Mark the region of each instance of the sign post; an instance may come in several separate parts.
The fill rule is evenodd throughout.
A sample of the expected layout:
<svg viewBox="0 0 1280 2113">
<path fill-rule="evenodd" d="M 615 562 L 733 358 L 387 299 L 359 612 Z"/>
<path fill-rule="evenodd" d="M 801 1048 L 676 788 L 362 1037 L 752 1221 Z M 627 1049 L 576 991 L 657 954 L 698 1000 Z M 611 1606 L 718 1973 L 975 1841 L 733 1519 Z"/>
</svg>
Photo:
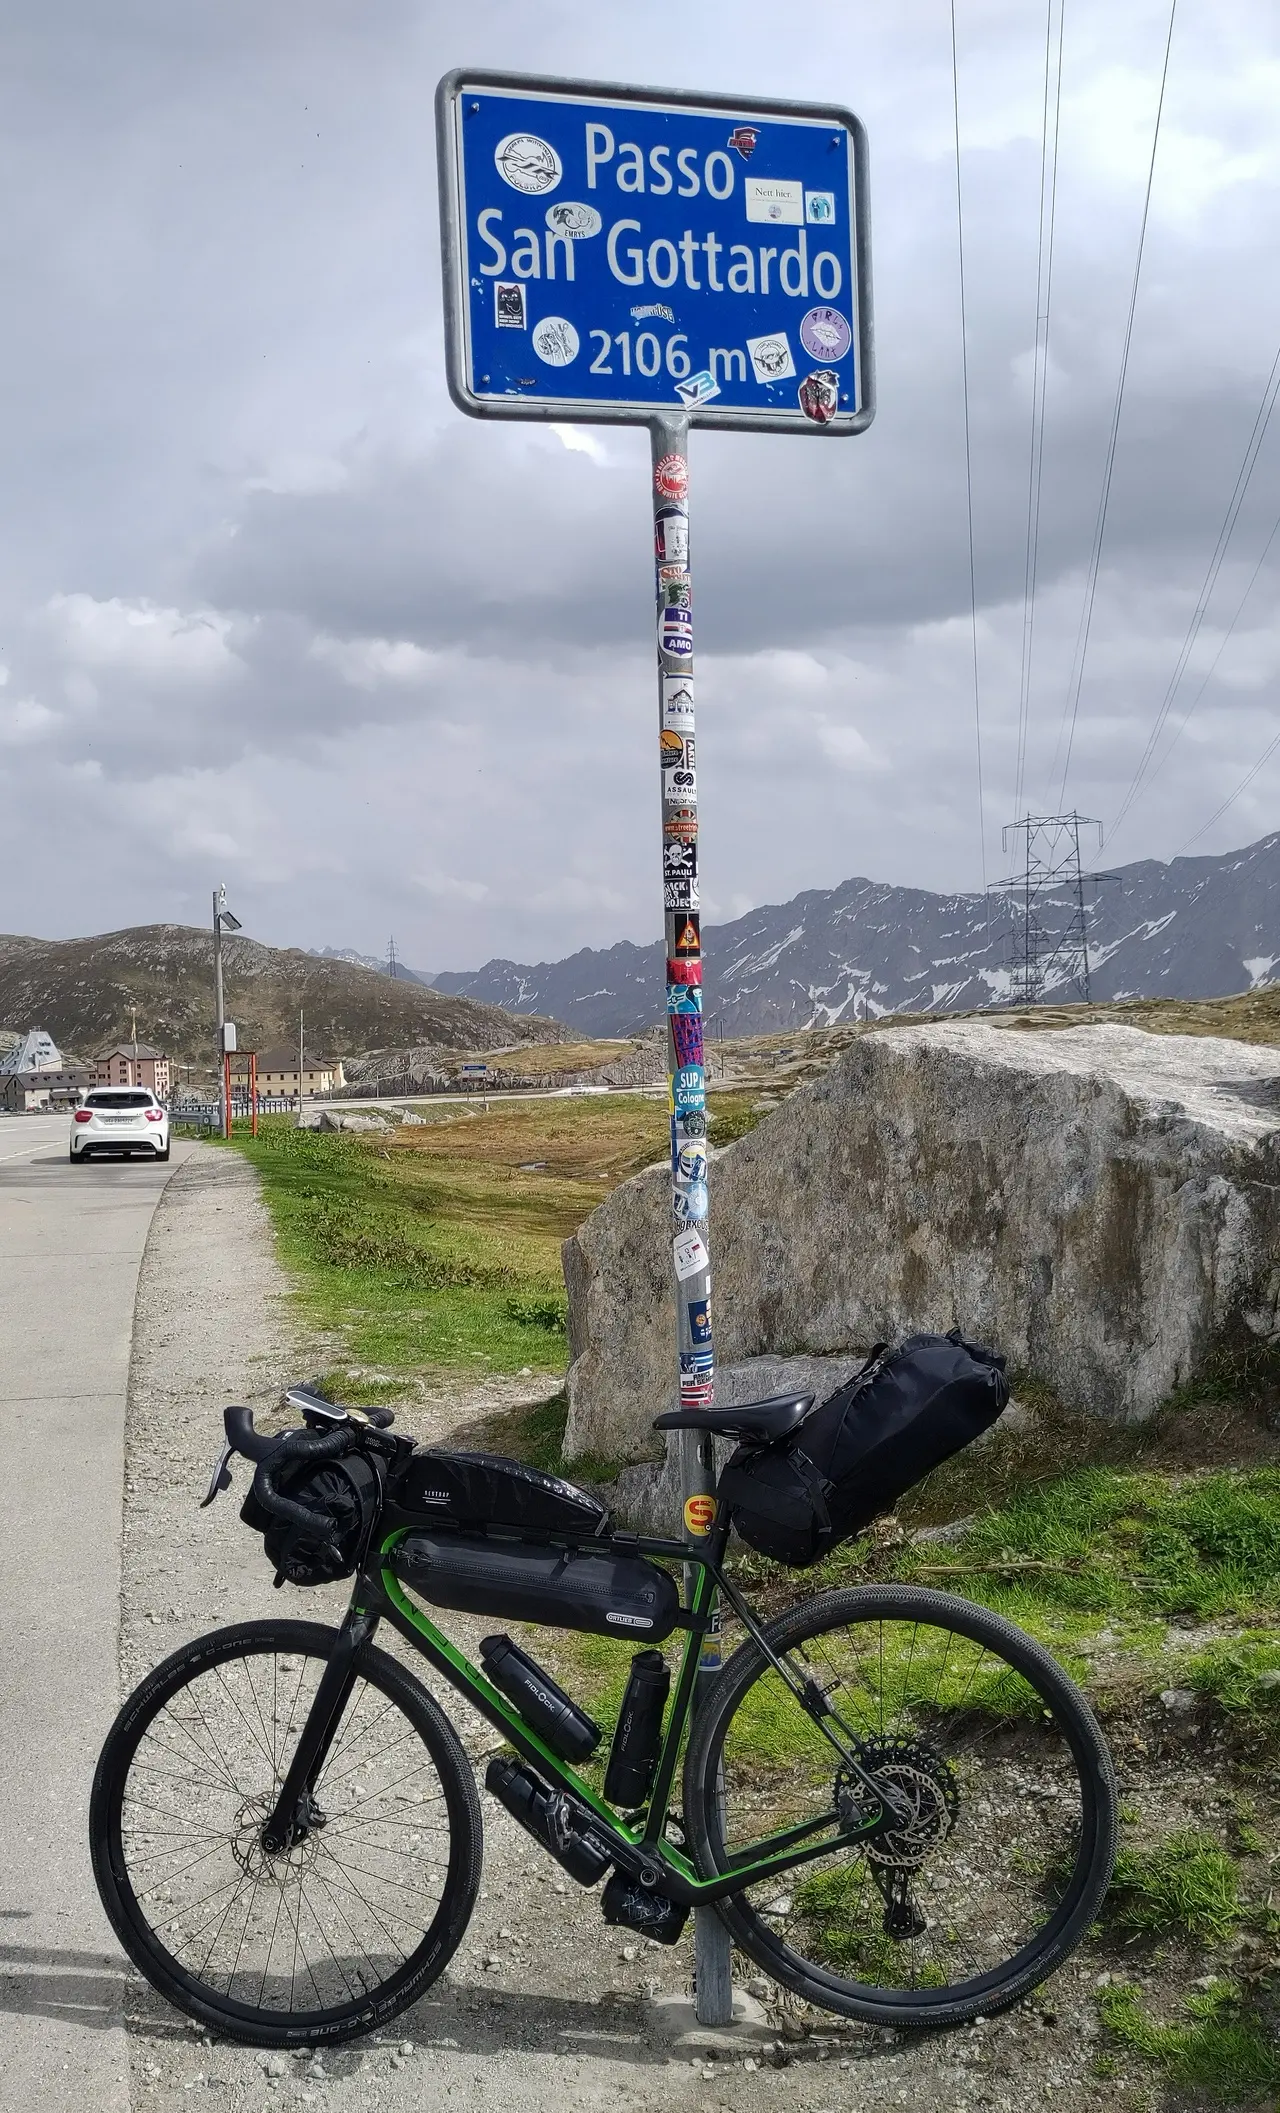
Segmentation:
<svg viewBox="0 0 1280 2113">
<path fill-rule="evenodd" d="M 826 106 L 634 88 L 479 71 L 456 71 L 441 81 L 436 99 L 448 381 L 457 406 L 474 417 L 647 424 L 651 435 L 671 1161 L 671 1242 L 677 1321 L 677 1396 L 682 1408 L 714 1404 L 707 1140 L 687 439 L 690 425 L 836 436 L 864 431 L 874 413 L 865 132 L 850 111 Z M 729 1936 L 715 1914 L 700 1909 L 695 1926 L 697 2015 L 703 2024 L 726 2024 L 733 2015 Z M 709 1434 L 680 1432 L 684 1527 L 687 1537 L 706 1535 L 714 1519 L 714 1450 Z M 703 1686 L 719 1668 L 718 1626 L 703 1640 Z"/>
</svg>

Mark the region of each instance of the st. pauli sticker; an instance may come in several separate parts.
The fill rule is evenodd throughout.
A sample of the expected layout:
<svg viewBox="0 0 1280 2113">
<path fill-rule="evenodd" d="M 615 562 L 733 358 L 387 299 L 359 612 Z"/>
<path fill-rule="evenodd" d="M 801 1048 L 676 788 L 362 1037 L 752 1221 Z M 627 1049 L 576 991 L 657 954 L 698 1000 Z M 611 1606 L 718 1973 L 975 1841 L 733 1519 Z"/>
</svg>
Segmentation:
<svg viewBox="0 0 1280 2113">
<path fill-rule="evenodd" d="M 697 874 L 697 844 L 670 837 L 669 832 L 663 844 L 663 878 L 692 877 Z"/>
<path fill-rule="evenodd" d="M 674 501 L 685 500 L 688 489 L 688 467 L 686 458 L 682 454 L 670 453 L 659 459 L 654 468 L 654 484 L 657 491 L 663 498 Z"/>
<path fill-rule="evenodd" d="M 711 1339 L 710 1299 L 705 1297 L 687 1302 L 687 1315 L 691 1340 L 695 1345 L 708 1344 Z"/>
<path fill-rule="evenodd" d="M 800 385 L 797 394 L 802 409 L 807 417 L 817 424 L 828 424 L 838 410 L 839 396 L 839 375 L 830 369 L 810 373 Z"/>
<path fill-rule="evenodd" d="M 670 1025 L 677 1065 L 681 1069 L 693 1066 L 702 1066 L 704 1061 L 703 1027 L 701 1018 L 696 1016 L 675 1015 L 670 1017 Z"/>
<path fill-rule="evenodd" d="M 716 1501 L 710 1494 L 695 1494 L 686 1499 L 683 1513 L 686 1532 L 693 1536 L 704 1537 L 710 1533 L 715 1523 L 716 1511 Z"/>
<path fill-rule="evenodd" d="M 700 916 L 691 915 L 678 924 L 672 945 L 672 955 L 676 958 L 691 958 L 700 954 Z"/>
<path fill-rule="evenodd" d="M 676 1275 L 682 1282 L 702 1272 L 708 1265 L 709 1256 L 701 1235 L 692 1227 L 677 1233 L 673 1241 L 673 1256 Z"/>
</svg>

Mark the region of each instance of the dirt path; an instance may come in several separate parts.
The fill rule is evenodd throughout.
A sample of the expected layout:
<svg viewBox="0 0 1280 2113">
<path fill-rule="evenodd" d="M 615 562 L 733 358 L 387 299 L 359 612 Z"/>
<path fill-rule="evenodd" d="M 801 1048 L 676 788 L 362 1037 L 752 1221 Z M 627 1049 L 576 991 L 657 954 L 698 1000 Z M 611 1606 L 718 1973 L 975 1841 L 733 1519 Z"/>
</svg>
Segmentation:
<svg viewBox="0 0 1280 2113">
<path fill-rule="evenodd" d="M 206 2041 L 135 1977 L 127 1993 L 132 2106 L 153 2113 L 310 2106 L 339 2113 L 398 2113 L 430 2104 L 536 2113 L 605 2109 L 750 2113 L 886 2113 L 901 2106 L 932 2113 L 976 2106 L 1017 2113 L 1053 2098 L 1063 2113 L 1119 2102 L 1132 2107 L 1155 2102 L 1120 2078 L 1103 2082 L 1090 2072 L 1095 1960 L 1072 1962 L 1036 2006 L 967 2032 L 906 2044 L 856 2028 L 709 2052 L 671 2042 L 650 1998 L 687 1991 L 692 1947 L 661 1949 L 601 1923 L 595 1896 L 582 1893 L 485 1797 L 486 1881 L 474 1922 L 444 1981 L 388 2034 L 309 2062 Z M 236 1155 L 203 1147 L 172 1181 L 154 1219 L 139 1286 L 128 1418 L 122 1612 L 122 1685 L 125 1690 L 180 1641 L 234 1620 L 282 1614 L 335 1620 L 346 1602 L 343 1587 L 275 1596 L 259 1542 L 237 1521 L 238 1500 L 195 1509 L 220 1437 L 221 1406 L 236 1399 L 263 1413 L 278 1406 L 281 1387 L 332 1362 L 333 1346 L 305 1336 L 276 1255 L 252 1170 Z M 500 1402 L 501 1383 L 463 1391 L 417 1418 L 434 1435 Z M 474 1758 L 493 1746 L 493 1733 L 450 1700 L 451 1711 Z"/>
</svg>

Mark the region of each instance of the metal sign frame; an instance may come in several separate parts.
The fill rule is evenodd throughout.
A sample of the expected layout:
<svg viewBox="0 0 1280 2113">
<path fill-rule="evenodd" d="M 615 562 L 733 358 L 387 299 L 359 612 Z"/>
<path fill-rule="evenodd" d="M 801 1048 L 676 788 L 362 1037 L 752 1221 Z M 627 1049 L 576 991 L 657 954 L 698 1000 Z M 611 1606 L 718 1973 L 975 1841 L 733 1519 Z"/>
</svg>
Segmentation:
<svg viewBox="0 0 1280 2113">
<path fill-rule="evenodd" d="M 875 414 L 874 348 L 869 255 L 868 153 L 862 122 L 845 107 L 762 97 L 651 88 L 462 67 L 445 75 L 435 93 L 442 251 L 447 382 L 454 404 L 468 415 L 483 418 L 606 424 L 650 424 L 655 415 L 677 416 L 700 428 L 845 436 L 866 430 Z M 608 402 L 588 397 L 548 400 L 480 395 L 471 386 L 470 310 L 461 131 L 465 93 L 488 89 L 516 97 L 664 110 L 668 108 L 731 118 L 743 126 L 772 119 L 839 128 L 848 134 L 853 272 L 853 335 L 860 400 L 856 408 L 819 422 L 803 412 L 768 404 L 757 409 L 685 403 L 674 391 L 671 398 Z"/>
</svg>

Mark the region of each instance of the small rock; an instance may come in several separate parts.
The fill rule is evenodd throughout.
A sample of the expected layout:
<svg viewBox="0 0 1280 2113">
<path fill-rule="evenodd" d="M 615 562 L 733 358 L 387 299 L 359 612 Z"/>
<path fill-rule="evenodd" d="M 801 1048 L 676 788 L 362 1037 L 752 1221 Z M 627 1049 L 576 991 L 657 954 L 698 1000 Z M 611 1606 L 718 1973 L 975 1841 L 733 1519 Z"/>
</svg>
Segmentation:
<svg viewBox="0 0 1280 2113">
<path fill-rule="evenodd" d="M 283 2055 L 273 2054 L 265 2058 L 262 2065 L 264 2072 L 268 2077 L 280 2078 L 289 2074 L 289 2062 Z"/>
<path fill-rule="evenodd" d="M 758 2068 L 758 2063 L 753 2057 L 745 2057 L 743 2063 L 744 2072 L 755 2072 Z"/>
<path fill-rule="evenodd" d="M 411 2056 L 416 2050 L 415 2043 L 411 2041 L 405 2040 L 400 2044 L 399 2051 L 403 2056 Z"/>
<path fill-rule="evenodd" d="M 756 1976 L 746 1983 L 747 1993 L 757 2000 L 763 2001 L 768 1999 L 772 1992 L 772 1984 L 762 1976 Z"/>
<path fill-rule="evenodd" d="M 511 1941 L 513 1937 L 513 1933 L 511 1929 L 503 1927 L 498 1931 L 499 1941 Z"/>
<path fill-rule="evenodd" d="M 1161 1691 L 1159 1699 L 1166 1711 L 1172 1714 L 1185 1715 L 1195 1709 L 1199 1698 L 1195 1691 L 1183 1688 L 1171 1688 Z"/>
<path fill-rule="evenodd" d="M 637 1948 L 633 1945 L 628 1944 L 623 1946 L 621 1953 L 623 1960 L 629 1962 L 634 1961 L 637 1955 Z"/>
</svg>

